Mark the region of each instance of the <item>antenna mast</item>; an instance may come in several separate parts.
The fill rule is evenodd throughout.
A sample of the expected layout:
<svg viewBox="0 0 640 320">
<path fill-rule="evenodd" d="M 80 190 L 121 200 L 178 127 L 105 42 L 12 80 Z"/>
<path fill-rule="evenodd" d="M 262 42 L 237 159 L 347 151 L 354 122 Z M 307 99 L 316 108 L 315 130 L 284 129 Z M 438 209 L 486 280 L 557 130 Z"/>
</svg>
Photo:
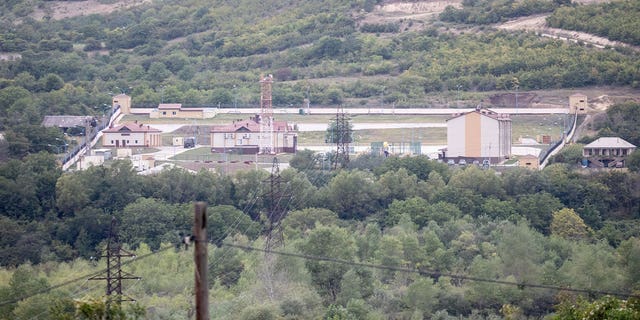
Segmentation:
<svg viewBox="0 0 640 320">
<path fill-rule="evenodd" d="M 261 108 L 260 121 L 260 139 L 259 153 L 264 154 L 271 154 L 275 153 L 273 146 L 273 117 L 272 92 L 273 76 L 270 74 L 265 77 L 261 76 L 260 84 L 261 88 L 261 95 L 260 104 Z"/>
</svg>

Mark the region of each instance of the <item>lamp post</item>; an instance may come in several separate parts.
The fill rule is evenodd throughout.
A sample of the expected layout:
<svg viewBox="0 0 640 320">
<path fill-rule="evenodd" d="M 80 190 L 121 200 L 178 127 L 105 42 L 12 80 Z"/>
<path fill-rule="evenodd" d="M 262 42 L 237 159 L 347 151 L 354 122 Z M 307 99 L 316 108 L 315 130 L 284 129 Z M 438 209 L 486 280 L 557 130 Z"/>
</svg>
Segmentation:
<svg viewBox="0 0 640 320">
<path fill-rule="evenodd" d="M 309 95 L 310 87 L 309 84 L 306 89 L 306 107 L 307 111 L 306 114 L 310 114 L 310 99 Z"/>
<path fill-rule="evenodd" d="M 55 146 L 58 147 L 64 147 L 64 151 L 66 154 L 67 148 L 68 150 L 68 146 L 67 142 L 59 138 L 55 138 L 55 140 L 60 142 L 62 144 Z"/>
<path fill-rule="evenodd" d="M 233 85 L 234 95 L 234 112 L 237 113 L 238 113 L 237 108 L 237 89 L 235 84 Z"/>
<path fill-rule="evenodd" d="M 513 87 L 515 91 L 515 102 L 516 114 L 518 111 L 518 94 L 519 84 L 519 80 L 517 77 L 513 77 L 512 82 Z"/>
<path fill-rule="evenodd" d="M 456 87 L 457 91 L 457 96 L 456 107 L 460 108 L 459 107 L 460 97 L 460 90 L 462 86 L 460 85 L 462 84 L 458 84 Z"/>
<path fill-rule="evenodd" d="M 130 91 L 131 91 L 132 87 L 130 86 L 126 88 L 123 88 L 117 87 L 115 88 L 119 90 L 121 94 L 127 94 L 127 90 Z"/>
</svg>

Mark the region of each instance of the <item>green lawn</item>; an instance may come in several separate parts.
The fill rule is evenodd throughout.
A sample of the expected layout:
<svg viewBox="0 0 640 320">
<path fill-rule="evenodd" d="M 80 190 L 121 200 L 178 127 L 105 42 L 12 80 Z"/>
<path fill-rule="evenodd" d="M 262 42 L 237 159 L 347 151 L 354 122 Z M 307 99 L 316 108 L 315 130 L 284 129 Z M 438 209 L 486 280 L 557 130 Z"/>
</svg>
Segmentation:
<svg viewBox="0 0 640 320">
<path fill-rule="evenodd" d="M 354 142 L 368 144 L 372 142 L 386 141 L 391 142 L 404 142 L 419 141 L 425 144 L 446 144 L 446 128 L 409 128 L 405 129 L 377 129 L 358 130 L 354 132 Z M 572 121 L 569 115 L 511 115 L 512 123 L 512 136 L 515 144 L 522 137 L 535 138 L 540 135 L 551 135 L 553 140 L 559 139 L 563 131 L 563 125 Z M 428 115 L 422 116 L 410 115 L 357 115 L 351 117 L 352 123 L 419 123 L 423 122 L 434 123 L 445 123 L 449 116 L 436 116 Z M 329 123 L 334 115 L 309 115 L 287 114 L 285 115 L 276 115 L 276 119 L 297 123 Z M 311 145 L 323 145 L 325 140 L 325 132 L 300 132 L 298 142 L 300 147 Z M 197 125 L 208 125 L 228 123 L 234 119 L 245 118 L 249 115 L 231 114 L 222 114 L 210 119 L 197 119 Z M 126 115 L 125 121 L 137 120 L 146 123 L 179 123 L 192 122 L 192 120 L 178 119 L 150 119 L 146 116 L 136 115 Z M 167 134 L 163 136 L 163 145 L 170 145 L 172 135 Z"/>
</svg>

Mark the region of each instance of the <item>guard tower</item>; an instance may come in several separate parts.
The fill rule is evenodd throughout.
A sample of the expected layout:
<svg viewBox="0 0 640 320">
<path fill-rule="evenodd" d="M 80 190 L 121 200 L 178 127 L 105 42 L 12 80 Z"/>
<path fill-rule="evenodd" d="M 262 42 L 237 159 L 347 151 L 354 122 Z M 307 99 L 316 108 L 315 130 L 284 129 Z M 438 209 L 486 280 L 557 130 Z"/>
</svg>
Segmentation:
<svg viewBox="0 0 640 320">
<path fill-rule="evenodd" d="M 112 97 L 112 106 L 115 110 L 116 106 L 119 106 L 121 110 L 122 115 L 123 114 L 130 114 L 131 112 L 131 100 L 132 102 L 131 96 L 123 93 L 119 94 Z"/>
</svg>

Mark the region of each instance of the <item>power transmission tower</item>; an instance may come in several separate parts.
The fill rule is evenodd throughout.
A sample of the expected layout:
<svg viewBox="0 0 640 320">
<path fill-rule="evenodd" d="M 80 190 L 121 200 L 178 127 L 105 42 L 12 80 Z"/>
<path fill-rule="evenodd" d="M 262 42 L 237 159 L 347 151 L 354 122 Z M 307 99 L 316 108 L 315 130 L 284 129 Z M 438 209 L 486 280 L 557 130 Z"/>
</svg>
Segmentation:
<svg viewBox="0 0 640 320">
<path fill-rule="evenodd" d="M 265 181 L 268 185 L 269 190 L 266 196 L 268 203 L 267 221 L 268 225 L 265 243 L 265 256 L 263 260 L 262 270 L 260 275 L 268 296 L 270 299 L 274 299 L 276 294 L 277 282 L 273 280 L 276 275 L 275 264 L 271 251 L 277 247 L 283 246 L 284 242 L 283 232 L 281 222 L 285 217 L 287 212 L 286 205 L 287 200 L 282 187 L 282 179 L 280 175 L 278 159 L 274 157 L 273 162 L 271 176 Z"/>
<path fill-rule="evenodd" d="M 282 180 L 280 175 L 278 159 L 274 156 L 271 174 L 267 181 L 269 184 L 269 190 L 266 198 L 268 201 L 268 227 L 265 248 L 267 251 L 279 246 L 282 246 L 284 241 L 281 223 L 286 216 L 287 210 L 283 203 L 285 198 L 286 198 L 281 186 Z"/>
<path fill-rule="evenodd" d="M 89 278 L 89 280 L 106 280 L 107 284 L 106 289 L 106 294 L 107 298 L 106 305 L 108 311 L 112 303 L 115 303 L 119 306 L 123 301 L 136 301 L 133 299 L 122 294 L 122 280 L 138 280 L 141 278 L 123 271 L 121 267 L 121 259 L 124 257 L 135 257 L 135 254 L 134 254 L 122 249 L 117 232 L 117 221 L 115 217 L 112 217 L 110 228 L 109 238 L 105 254 L 100 257 L 107 257 L 107 270 L 100 275 Z"/>
<path fill-rule="evenodd" d="M 349 161 L 349 144 L 351 140 L 351 129 L 349 119 L 344 112 L 344 109 L 340 106 L 336 114 L 334 131 L 335 131 L 336 154 L 334 165 L 334 169 L 337 169 L 339 164 L 343 168 L 348 165 Z"/>
</svg>

